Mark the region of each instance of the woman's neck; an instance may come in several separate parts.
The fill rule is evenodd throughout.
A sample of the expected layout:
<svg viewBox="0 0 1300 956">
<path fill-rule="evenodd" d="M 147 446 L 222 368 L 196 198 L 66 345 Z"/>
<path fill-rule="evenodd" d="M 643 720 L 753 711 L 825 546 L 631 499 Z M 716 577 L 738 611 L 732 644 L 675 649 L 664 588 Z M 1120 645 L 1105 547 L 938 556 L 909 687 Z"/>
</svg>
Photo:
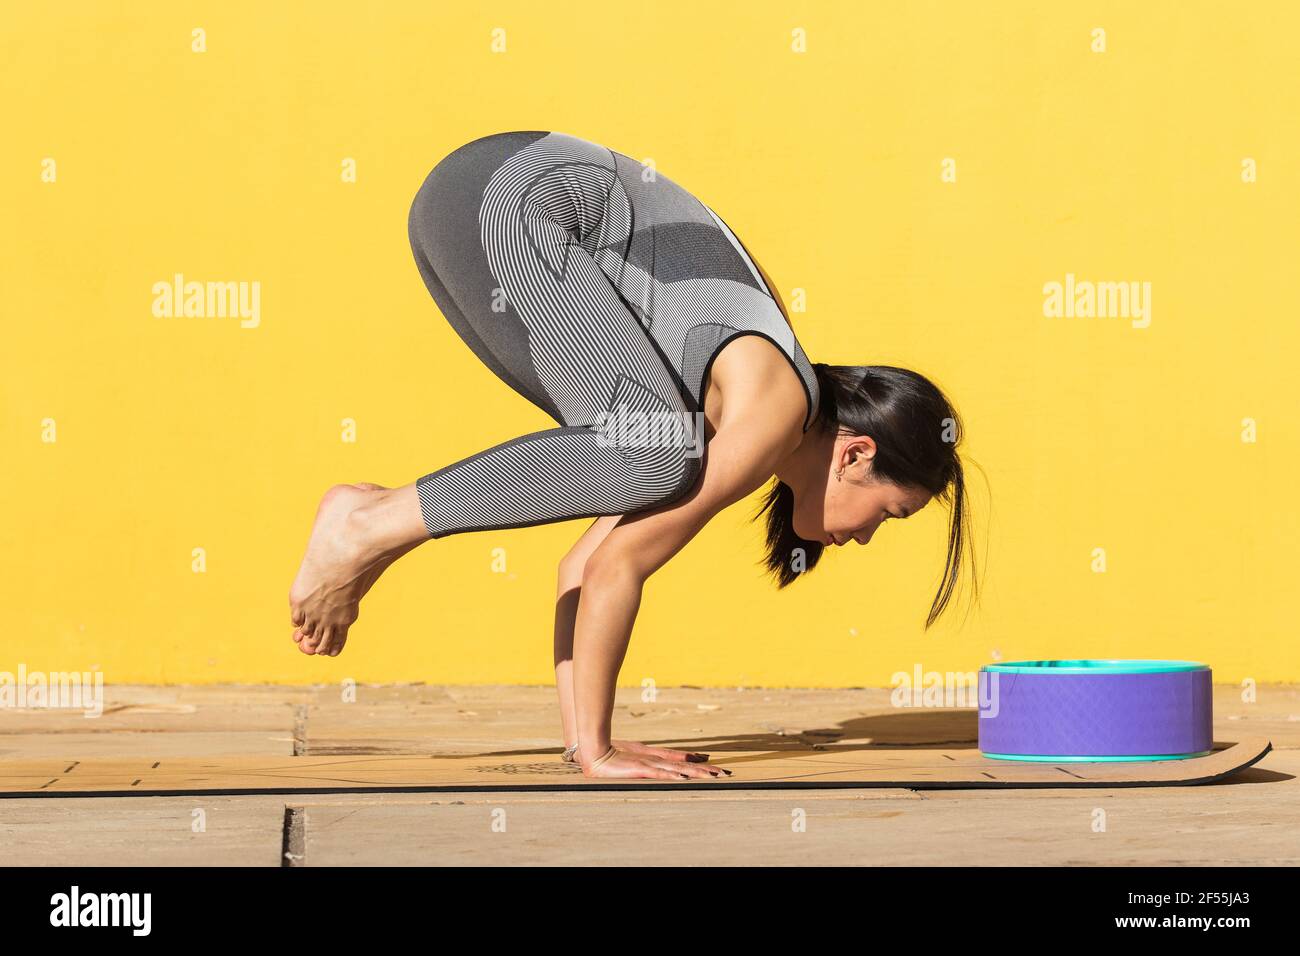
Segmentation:
<svg viewBox="0 0 1300 956">
<path fill-rule="evenodd" d="M 830 455 L 834 445 L 834 435 L 825 433 L 815 421 L 804 434 L 802 440 L 778 466 L 774 473 L 777 479 L 791 488 L 797 498 L 815 483 L 826 471 Z"/>
</svg>

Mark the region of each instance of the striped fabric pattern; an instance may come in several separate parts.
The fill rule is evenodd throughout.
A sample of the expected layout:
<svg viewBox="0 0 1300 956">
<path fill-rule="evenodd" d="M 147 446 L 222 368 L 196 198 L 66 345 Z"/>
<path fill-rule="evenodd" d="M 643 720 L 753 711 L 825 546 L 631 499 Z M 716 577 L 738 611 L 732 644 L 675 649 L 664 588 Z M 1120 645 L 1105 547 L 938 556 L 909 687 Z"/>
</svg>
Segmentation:
<svg viewBox="0 0 1300 956">
<path fill-rule="evenodd" d="M 473 351 L 501 378 L 555 418 L 559 427 L 512 439 L 424 476 L 416 483 L 426 527 L 433 538 L 466 531 L 521 527 L 574 518 L 634 512 L 670 502 L 690 489 L 701 471 L 698 453 L 683 445 L 612 444 L 601 440 L 601 425 L 611 413 L 674 421 L 702 410 L 707 367 L 722 345 L 739 334 L 762 334 L 783 350 L 806 387 L 809 425 L 817 405 L 817 377 L 744 246 L 718 216 L 671 180 L 608 148 L 559 132 L 530 131 L 495 134 L 463 145 L 434 168 L 411 205 L 410 236 L 418 267 L 439 307 Z"/>
</svg>

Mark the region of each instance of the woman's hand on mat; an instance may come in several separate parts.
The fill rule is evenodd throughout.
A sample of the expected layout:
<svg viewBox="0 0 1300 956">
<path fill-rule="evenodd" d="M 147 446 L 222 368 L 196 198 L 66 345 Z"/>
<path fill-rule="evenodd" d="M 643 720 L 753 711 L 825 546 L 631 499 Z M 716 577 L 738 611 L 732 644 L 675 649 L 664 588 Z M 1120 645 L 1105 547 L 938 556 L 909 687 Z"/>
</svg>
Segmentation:
<svg viewBox="0 0 1300 956">
<path fill-rule="evenodd" d="M 583 767 L 584 776 L 600 778 L 637 778 L 671 780 L 680 781 L 684 779 L 712 779 L 729 776 L 731 772 L 720 767 L 691 762 L 670 760 L 645 754 L 631 753 L 616 749 L 616 753 L 593 769 Z"/>
<path fill-rule="evenodd" d="M 682 762 L 707 763 L 709 755 L 704 753 L 682 751 L 673 749 L 653 747 L 636 741 L 611 740 L 611 744 L 618 750 L 645 756 L 655 757 L 665 760 Z"/>
</svg>

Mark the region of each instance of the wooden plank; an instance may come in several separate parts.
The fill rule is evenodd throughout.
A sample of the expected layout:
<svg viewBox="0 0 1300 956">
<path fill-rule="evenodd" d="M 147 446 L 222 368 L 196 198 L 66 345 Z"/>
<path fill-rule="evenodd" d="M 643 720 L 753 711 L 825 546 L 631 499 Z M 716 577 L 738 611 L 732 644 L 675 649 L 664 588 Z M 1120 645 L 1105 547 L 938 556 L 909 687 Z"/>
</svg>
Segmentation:
<svg viewBox="0 0 1300 956">
<path fill-rule="evenodd" d="M 977 749 L 826 747 L 819 750 L 729 753 L 712 762 L 733 772 L 733 776 L 714 780 L 667 781 L 590 779 L 552 752 L 501 757 L 488 754 L 452 756 L 381 755 L 276 757 L 258 756 L 173 758 L 97 758 L 82 760 L 25 760 L 0 762 L 0 797 L 211 794 L 475 791 L 682 789 L 792 789 L 897 787 L 915 789 L 1165 786 L 1210 783 L 1255 763 L 1272 749 L 1266 737 L 1250 737 L 1235 743 L 1217 744 L 1214 754 L 1185 760 L 1115 763 L 1032 764 L 984 758 Z"/>
<path fill-rule="evenodd" d="M 0 832 L 3 845 L 3 862 L 6 867 L 258 866 L 280 867 L 286 802 L 280 795 L 255 796 L 190 798 L 180 796 L 150 800 L 104 797 L 78 800 L 14 799 L 0 802 Z"/>
</svg>

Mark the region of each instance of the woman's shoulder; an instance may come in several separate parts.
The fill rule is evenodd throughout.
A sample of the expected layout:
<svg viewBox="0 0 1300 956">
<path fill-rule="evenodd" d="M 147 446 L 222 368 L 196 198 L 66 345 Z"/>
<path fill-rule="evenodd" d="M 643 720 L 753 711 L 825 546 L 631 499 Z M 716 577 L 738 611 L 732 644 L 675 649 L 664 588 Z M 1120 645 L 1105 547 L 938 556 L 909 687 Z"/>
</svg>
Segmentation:
<svg viewBox="0 0 1300 956">
<path fill-rule="evenodd" d="M 801 434 L 807 410 L 806 388 L 787 354 L 767 336 L 760 334 L 742 334 L 729 341 L 719 352 L 712 363 L 711 378 L 720 390 L 723 416 L 728 417 L 759 415 L 783 424 L 788 421 L 795 433 Z"/>
</svg>

